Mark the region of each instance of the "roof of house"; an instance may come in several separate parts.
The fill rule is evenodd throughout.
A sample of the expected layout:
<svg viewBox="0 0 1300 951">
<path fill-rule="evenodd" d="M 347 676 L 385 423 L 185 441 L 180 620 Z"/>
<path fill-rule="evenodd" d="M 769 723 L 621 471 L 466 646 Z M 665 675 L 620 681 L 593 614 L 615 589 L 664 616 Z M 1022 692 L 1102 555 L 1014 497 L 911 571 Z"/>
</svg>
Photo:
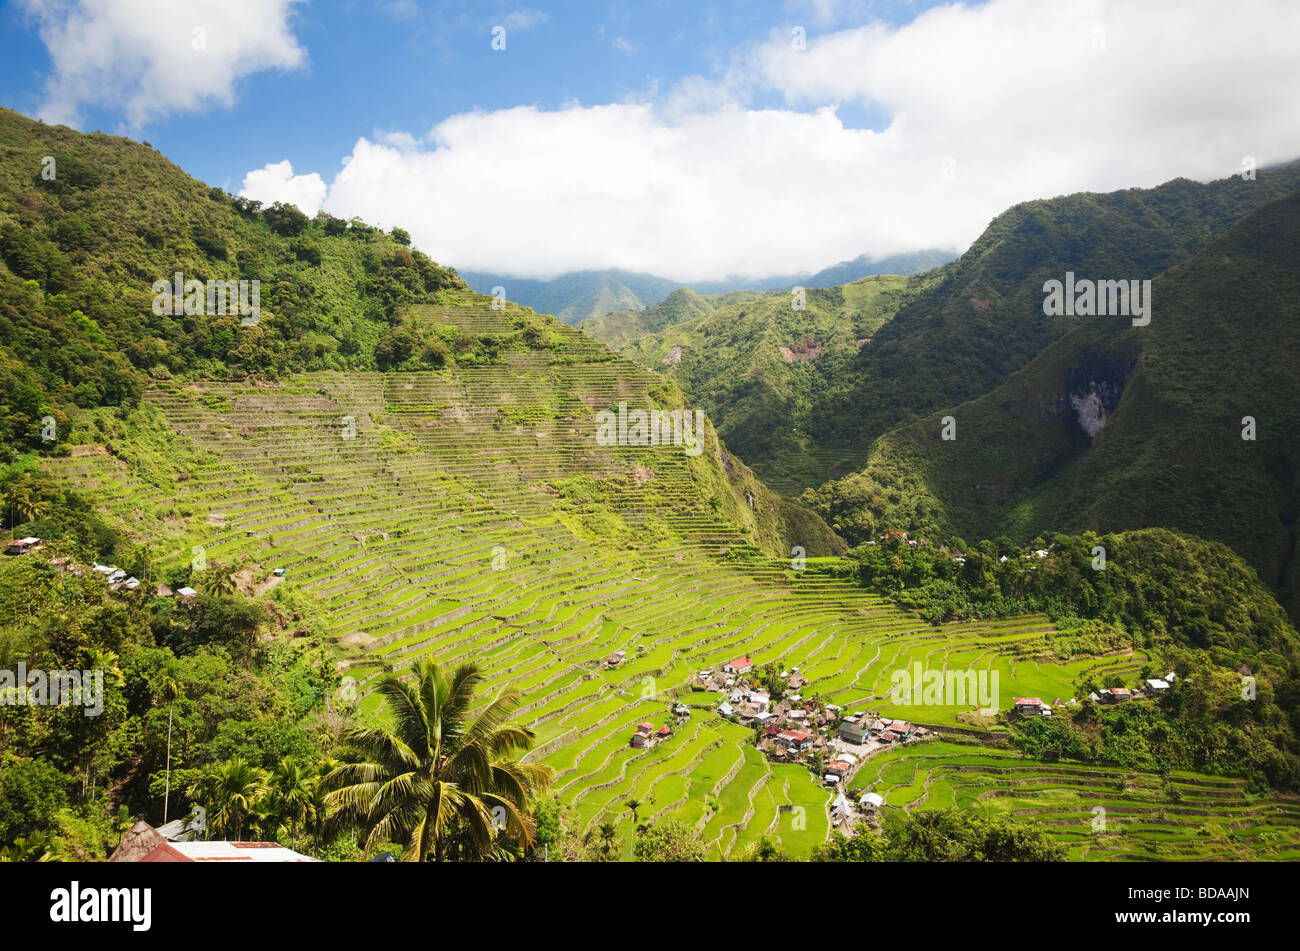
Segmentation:
<svg viewBox="0 0 1300 951">
<path fill-rule="evenodd" d="M 164 843 L 153 851 L 167 850 L 162 854 L 170 856 L 154 858 L 152 852 L 142 861 L 180 861 L 203 862 L 229 861 L 263 863 L 312 862 L 316 860 L 273 842 L 194 841 L 189 842 Z M 179 853 L 180 859 L 171 858 L 169 853 Z"/>
<path fill-rule="evenodd" d="M 643 722 L 638 725 L 638 730 L 647 731 L 653 731 L 655 728 L 653 724 L 649 722 Z"/>
<path fill-rule="evenodd" d="M 727 664 L 734 670 L 736 670 L 754 666 L 752 661 L 748 656 L 744 656 L 732 660 Z"/>
<path fill-rule="evenodd" d="M 804 742 L 813 738 L 813 734 L 807 732 L 792 730 L 782 730 L 777 735 L 784 738 L 799 742 Z"/>
<path fill-rule="evenodd" d="M 1015 698 L 1014 704 L 1018 706 L 1027 705 L 1031 705 L 1042 706 L 1042 700 L 1033 696 L 1028 698 Z"/>
<path fill-rule="evenodd" d="M 124 834 L 118 846 L 107 860 L 111 862 L 140 862 L 157 847 L 165 844 L 165 838 L 144 820 L 139 820 Z"/>
<path fill-rule="evenodd" d="M 666 724 L 660 727 L 655 732 L 659 735 L 663 736 L 666 735 L 670 735 L 672 731 L 671 727 Z"/>
</svg>

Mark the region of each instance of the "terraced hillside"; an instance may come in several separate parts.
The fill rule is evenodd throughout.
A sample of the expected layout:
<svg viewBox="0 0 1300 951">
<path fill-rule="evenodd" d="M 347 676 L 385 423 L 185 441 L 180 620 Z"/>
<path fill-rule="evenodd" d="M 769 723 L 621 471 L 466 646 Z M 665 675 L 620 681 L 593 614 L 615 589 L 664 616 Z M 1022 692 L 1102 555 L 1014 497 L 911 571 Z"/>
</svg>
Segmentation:
<svg viewBox="0 0 1300 951">
<path fill-rule="evenodd" d="M 1006 750 L 936 742 L 886 752 L 867 761 L 855 780 L 885 797 L 886 808 L 919 809 L 985 809 L 1043 821 L 1068 848 L 1071 860 L 1295 860 L 1300 858 L 1300 799 L 1251 795 L 1241 780 L 1174 771 L 1166 780 L 1159 775 L 1111 767 L 1032 761 Z"/>
<path fill-rule="evenodd" d="M 484 668 L 489 690 L 509 687 L 523 692 L 522 718 L 537 734 L 537 757 L 556 768 L 555 788 L 587 829 L 614 820 L 629 840 L 628 798 L 640 799 L 639 821 L 681 818 L 701 829 L 714 858 L 767 833 L 800 856 L 827 835 L 826 794 L 802 766 L 768 764 L 752 745 L 752 732 L 717 716 L 718 695 L 692 691 L 693 672 L 740 655 L 802 668 L 811 692 L 851 709 L 866 706 L 926 723 L 953 724 L 971 705 L 902 709 L 889 706 L 890 673 L 903 665 L 995 669 L 1001 693 L 1068 697 L 1073 680 L 1086 668 L 1132 674 L 1145 658 L 1127 655 L 1058 665 L 1033 661 L 1051 627 L 1042 617 L 932 628 L 832 573 L 833 559 L 810 558 L 799 572 L 772 547 L 791 543 L 791 522 L 773 497 L 706 430 L 703 454 L 692 458 L 679 447 L 598 446 L 594 413 L 620 401 L 644 407 L 665 397 L 664 383 L 573 330 L 556 327 L 562 346 L 508 352 L 492 365 L 416 373 L 309 373 L 282 384 L 160 381 L 144 397 L 172 435 L 167 455 L 116 457 L 89 447 L 47 462 L 50 469 L 96 492 L 97 501 L 173 561 L 188 560 L 197 545 L 208 562 L 235 567 L 243 584 L 284 614 L 303 612 L 335 643 L 365 717 L 376 713 L 373 678 L 429 652 L 446 665 L 472 660 Z M 506 333 L 517 314 L 468 294 L 415 315 L 480 335 Z M 628 745 L 638 722 L 666 723 L 677 699 L 693 710 L 670 738 L 645 751 Z M 628 660 L 607 670 L 601 659 L 622 649 Z"/>
</svg>

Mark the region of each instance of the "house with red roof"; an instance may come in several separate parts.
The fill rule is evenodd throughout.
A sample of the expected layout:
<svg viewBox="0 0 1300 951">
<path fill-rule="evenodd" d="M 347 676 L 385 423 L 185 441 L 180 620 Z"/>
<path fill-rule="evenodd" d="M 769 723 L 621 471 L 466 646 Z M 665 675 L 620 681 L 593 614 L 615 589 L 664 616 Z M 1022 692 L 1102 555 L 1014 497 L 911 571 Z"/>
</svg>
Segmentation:
<svg viewBox="0 0 1300 951">
<path fill-rule="evenodd" d="M 742 674 L 747 672 L 753 668 L 754 664 L 752 660 L 747 656 L 743 656 L 728 662 L 724 667 L 724 673 Z"/>
<path fill-rule="evenodd" d="M 775 737 L 775 742 L 787 748 L 805 749 L 814 738 L 814 734 L 808 732 L 786 729 L 778 732 Z"/>
<path fill-rule="evenodd" d="M 899 720 L 893 720 L 880 734 L 880 739 L 889 742 L 901 742 L 909 739 L 915 729 L 913 725 L 905 721 Z"/>
</svg>

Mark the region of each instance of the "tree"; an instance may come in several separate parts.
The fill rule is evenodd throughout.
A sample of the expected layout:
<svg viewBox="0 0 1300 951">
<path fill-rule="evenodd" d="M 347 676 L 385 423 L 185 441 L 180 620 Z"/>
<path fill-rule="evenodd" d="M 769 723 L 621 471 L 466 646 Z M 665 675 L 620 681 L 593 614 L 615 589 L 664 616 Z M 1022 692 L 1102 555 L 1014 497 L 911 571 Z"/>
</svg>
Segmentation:
<svg viewBox="0 0 1300 951">
<path fill-rule="evenodd" d="M 486 703 L 476 717 L 470 715 L 481 676 L 477 665 L 462 665 L 448 678 L 431 658 L 414 663 L 411 683 L 389 674 L 378 686 L 393 727 L 355 728 L 344 734 L 344 742 L 359 759 L 332 770 L 326 777 L 327 828 L 352 827 L 363 833 L 365 854 L 389 839 L 403 846 L 403 861 L 501 858 L 532 845 L 535 827 L 526 812 L 531 799 L 548 786 L 553 772 L 545 765 L 520 763 L 514 756 L 532 747 L 532 732 L 507 720 L 518 704 L 518 694 L 505 691 Z"/>
<path fill-rule="evenodd" d="M 208 831 L 219 836 L 240 839 L 248 818 L 256 813 L 268 789 L 265 772 L 251 764 L 241 756 L 235 756 L 225 763 L 205 769 L 186 792 L 190 798 L 206 810 Z"/>
<path fill-rule="evenodd" d="M 733 851 L 727 859 L 732 862 L 787 862 L 792 860 L 775 841 L 765 836 L 758 841 L 749 843 Z"/>
<path fill-rule="evenodd" d="M 263 217 L 267 224 L 275 233 L 286 236 L 297 236 L 309 223 L 308 217 L 294 205 L 280 202 L 275 202 L 263 212 Z"/>
<path fill-rule="evenodd" d="M 9 863 L 44 862 L 53 861 L 54 857 L 48 852 L 50 841 L 47 835 L 39 830 L 31 833 L 26 836 L 15 839 L 11 845 L 0 849 L 0 862 Z"/>
<path fill-rule="evenodd" d="M 313 823 L 316 818 L 317 801 L 314 793 L 311 775 L 292 756 L 288 756 L 279 763 L 272 772 L 269 784 L 271 799 L 271 813 L 280 821 L 286 821 L 289 827 L 291 847 L 296 847 L 296 835 L 300 823 Z"/>
<path fill-rule="evenodd" d="M 632 813 L 633 824 L 636 825 L 638 821 L 638 811 L 641 805 L 640 799 L 630 798 L 625 802 L 625 808 Z"/>
<path fill-rule="evenodd" d="M 638 837 L 634 846 L 635 860 L 642 862 L 701 862 L 704 856 L 704 844 L 695 830 L 676 819 L 649 827 Z"/>
<path fill-rule="evenodd" d="M 203 589 L 206 593 L 214 595 L 229 595 L 234 593 L 236 589 L 235 581 L 229 572 L 214 564 L 210 570 L 204 573 L 202 583 Z"/>
<path fill-rule="evenodd" d="M 609 853 L 617 837 L 616 825 L 612 822 L 607 821 L 600 824 L 598 832 L 602 845 L 602 850 L 605 854 Z"/>
</svg>

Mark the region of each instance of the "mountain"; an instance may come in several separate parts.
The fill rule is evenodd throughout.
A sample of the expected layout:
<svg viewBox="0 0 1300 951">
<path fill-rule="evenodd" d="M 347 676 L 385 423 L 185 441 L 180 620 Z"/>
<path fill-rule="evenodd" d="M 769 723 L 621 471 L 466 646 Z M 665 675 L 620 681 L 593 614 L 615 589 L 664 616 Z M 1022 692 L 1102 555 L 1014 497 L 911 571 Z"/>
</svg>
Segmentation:
<svg viewBox="0 0 1300 951">
<path fill-rule="evenodd" d="M 707 296 L 687 287 L 680 287 L 658 303 L 641 310 L 625 310 L 586 319 L 578 325 L 581 330 L 617 349 L 646 334 L 656 333 L 705 315 L 730 304 L 759 300 L 769 296 L 771 292 L 751 291 L 737 291 Z"/>
<path fill-rule="evenodd" d="M 148 381 L 199 373 L 215 378 L 274 375 L 298 371 L 373 369 L 377 347 L 390 355 L 403 306 L 428 294 L 465 287 L 457 274 L 373 227 L 320 214 L 310 220 L 293 206 L 262 207 L 191 178 L 152 148 L 124 138 L 41 124 L 0 108 L 0 395 L 0 462 L 16 448 L 40 448 L 40 420 L 51 415 L 64 439 L 79 407 L 134 405 Z M 256 323 L 245 327 L 241 314 L 187 314 L 180 294 L 163 309 L 155 283 L 171 286 L 179 273 L 184 281 L 247 281 L 248 304 L 259 290 Z"/>
<path fill-rule="evenodd" d="M 507 299 L 542 313 L 552 314 L 571 326 L 586 318 L 623 310 L 639 310 L 659 302 L 681 284 L 645 273 L 635 273 L 614 269 L 570 272 L 548 280 L 524 279 L 486 272 L 466 271 L 461 274 L 471 288 L 483 294 L 492 294 L 495 287 L 504 287 Z"/>
<path fill-rule="evenodd" d="M 1131 189 L 1103 194 L 1085 193 L 1020 204 L 999 215 L 964 255 L 934 272 L 936 282 L 900 309 L 838 379 L 823 392 L 810 414 L 813 438 L 826 449 L 863 452 L 872 439 L 897 426 L 989 391 L 1076 325 L 1071 318 L 1044 316 L 1042 284 L 1049 279 L 1064 280 L 1067 271 L 1091 279 L 1149 279 L 1201 248 L 1250 211 L 1300 186 L 1300 165 L 1261 170 L 1254 181 L 1233 177 L 1205 184 L 1178 179 L 1152 189 Z"/>
<path fill-rule="evenodd" d="M 933 270 L 953 260 L 959 255 L 954 251 L 932 249 L 928 250 L 874 258 L 864 255 L 826 268 L 802 279 L 796 278 L 788 282 L 788 287 L 796 284 L 819 289 L 850 283 L 872 275 L 911 275 Z M 787 282 L 767 286 L 787 288 Z"/>
<path fill-rule="evenodd" d="M 46 126 L 7 110 L 0 112 L 0 143 L 5 155 L 0 187 L 0 381 L 0 461 L 12 460 L 20 451 L 67 444 L 83 436 L 84 410 L 99 406 L 135 407 L 148 389 L 174 379 L 277 379 L 299 372 L 412 371 L 505 366 L 520 353 L 575 350 L 596 360 L 616 360 L 604 347 L 546 317 L 509 305 L 490 332 L 467 331 L 455 308 L 475 314 L 491 300 L 469 290 L 457 274 L 360 221 L 345 222 L 322 213 L 311 220 L 291 205 L 266 207 L 199 184 L 148 146 L 122 138 Z M 773 553 L 789 550 L 791 524 L 808 551 L 827 552 L 839 544 L 816 516 L 771 494 L 721 448 L 708 457 L 717 471 L 695 473 L 701 485 L 736 480 L 733 493 L 712 503 L 749 526 L 751 543 Z M 207 313 L 213 292 L 204 281 L 256 281 L 257 314 Z M 684 410 L 681 392 L 660 386 L 626 393 L 646 405 Z M 174 287 L 177 276 L 200 283 L 196 292 Z M 46 155 L 54 157 L 52 177 L 44 177 Z M 57 438 L 43 438 L 48 422 Z M 631 375 L 637 368 L 618 362 Z"/>
<path fill-rule="evenodd" d="M 413 854 L 404 819 L 387 832 L 321 798 L 377 729 L 393 726 L 396 695 L 430 661 L 456 677 L 458 695 L 494 729 L 493 752 L 528 762 L 529 796 L 497 788 L 528 821 L 483 831 L 497 859 L 630 857 L 666 828 L 719 860 L 765 848 L 803 859 L 833 843 L 823 751 L 776 750 L 726 700 L 739 683 L 803 697 L 777 706 L 791 728 L 815 717 L 833 731 L 838 711 L 865 709 L 941 734 L 864 760 L 857 781 L 918 803 L 916 778 L 938 769 L 929 799 L 1013 810 L 1026 781 L 1043 792 L 1044 823 L 979 827 L 993 837 L 1080 849 L 1077 829 L 1051 823 L 1051 803 L 1085 796 L 1124 817 L 1124 835 L 1086 840 L 1092 858 L 1292 857 L 1300 837 L 1298 786 L 1296 632 L 1233 551 L 1165 532 L 1107 536 L 1116 572 L 1101 577 L 1086 566 L 1093 536 L 1054 539 L 1046 556 L 975 542 L 963 564 L 944 546 L 893 540 L 851 556 L 818 514 L 766 489 L 676 384 L 550 317 L 473 292 L 451 271 L 363 223 L 257 206 L 196 182 L 144 144 L 43 125 L 3 112 L 0 126 L 0 504 L 14 536 L 41 539 L 0 560 L 0 689 L 19 697 L 18 668 L 103 674 L 84 712 L 53 703 L 0 704 L 0 858 L 102 859 L 129 822 L 204 813 L 212 839 L 290 838 L 296 852 L 352 862 L 374 850 Z M 857 360 L 858 333 L 880 335 L 943 271 L 809 290 L 802 310 L 788 294 L 678 295 L 656 334 L 682 333 L 682 379 L 717 390 L 719 425 L 762 446 L 765 424 L 808 417 L 819 390 Z M 891 691 L 898 668 L 923 659 L 934 669 L 990 673 L 1005 697 L 1071 696 L 1176 670 L 1175 693 L 1106 709 L 1088 702 L 1027 725 L 999 705 L 901 700 Z M 1295 277 L 1275 274 L 1279 226 L 1264 225 L 1220 249 L 1174 302 L 1188 308 L 1223 279 L 1214 307 L 1291 313 Z M 201 293 L 168 289 L 175 272 L 197 281 L 259 281 L 255 313 L 215 313 Z M 470 827 L 450 815 L 445 861 L 479 857 Z M 1198 341 L 1180 340 L 1144 367 L 1154 381 L 1181 359 Z M 1259 680 L 1258 702 L 1240 703 L 1240 666 Z M 1124 772 L 1124 788 L 1098 792 L 1096 776 Z M 1148 808 L 1158 798 L 1196 800 L 1193 810 Z M 649 429 L 624 409 L 664 411 Z M 1257 386 L 1281 386 L 1266 363 Z"/>
<path fill-rule="evenodd" d="M 878 275 L 830 289 L 806 289 L 799 308 L 789 290 L 774 293 L 740 292 L 706 297 L 684 287 L 653 308 L 585 320 L 579 328 L 619 350 L 622 354 L 671 378 L 705 408 L 723 438 L 743 459 L 752 460 L 763 481 L 779 490 L 792 492 L 843 473 L 840 458 L 823 455 L 801 434 L 810 424 L 809 412 L 821 392 L 848 369 L 857 354 L 904 303 L 920 292 L 930 278 Z"/>
<path fill-rule="evenodd" d="M 619 312 L 637 312 L 657 305 L 686 284 L 648 274 L 612 269 L 569 272 L 548 280 L 516 278 L 492 272 L 462 271 L 461 275 L 471 288 L 483 294 L 491 294 L 494 287 L 503 287 L 507 298 L 541 313 L 553 314 L 566 324 L 574 324 Z M 735 278 L 691 283 L 691 290 L 702 295 L 716 296 L 735 292 L 788 291 L 796 285 L 811 288 L 825 288 L 877 274 L 911 275 L 935 268 L 953 259 L 955 252 L 933 249 L 876 258 L 863 255 L 816 272 L 758 278 Z"/>
<path fill-rule="evenodd" d="M 1124 317 L 1074 317 L 1070 329 L 999 386 L 969 402 L 954 399 L 917 422 L 888 433 L 874 443 L 865 470 L 807 494 L 849 540 L 861 540 L 893 527 L 978 538 L 1002 535 L 1024 540 L 1046 531 L 1090 529 L 1105 533 L 1160 525 L 1223 542 L 1247 558 L 1295 617 L 1300 617 L 1300 553 L 1296 518 L 1300 500 L 1300 264 L 1300 190 L 1255 209 L 1204 248 L 1154 277 L 1150 324 L 1138 327 Z M 946 415 L 956 422 L 956 439 L 941 438 Z"/>
<path fill-rule="evenodd" d="M 814 371 L 818 381 L 806 393 L 807 402 L 794 416 L 782 409 L 783 389 L 743 388 L 740 376 L 725 380 L 707 371 L 673 370 L 674 377 L 719 420 L 754 417 L 753 408 L 767 402 L 777 408 L 765 437 L 729 429 L 743 459 L 783 491 L 793 494 L 866 463 L 872 440 L 897 427 L 992 390 L 1074 326 L 1072 318 L 1044 316 L 1042 287 L 1046 280 L 1064 280 L 1067 271 L 1086 279 L 1148 279 L 1193 253 L 1252 210 L 1300 186 L 1300 164 L 1259 170 L 1254 181 L 1236 176 L 1206 184 L 1179 179 L 1149 190 L 1136 188 L 1105 194 L 1085 193 L 1023 203 L 999 215 L 964 255 L 913 280 L 912 292 L 881 316 L 886 318 L 851 358 Z M 724 303 L 693 292 L 677 292 L 656 309 L 617 313 L 583 323 L 581 328 L 626 353 L 643 336 L 661 334 L 676 323 L 698 320 Z M 705 369 L 735 341 L 725 316 L 688 341 L 675 341 L 667 346 L 690 343 Z M 664 340 L 647 340 L 637 358 L 660 368 Z M 788 438 L 774 438 L 784 427 Z"/>
</svg>

